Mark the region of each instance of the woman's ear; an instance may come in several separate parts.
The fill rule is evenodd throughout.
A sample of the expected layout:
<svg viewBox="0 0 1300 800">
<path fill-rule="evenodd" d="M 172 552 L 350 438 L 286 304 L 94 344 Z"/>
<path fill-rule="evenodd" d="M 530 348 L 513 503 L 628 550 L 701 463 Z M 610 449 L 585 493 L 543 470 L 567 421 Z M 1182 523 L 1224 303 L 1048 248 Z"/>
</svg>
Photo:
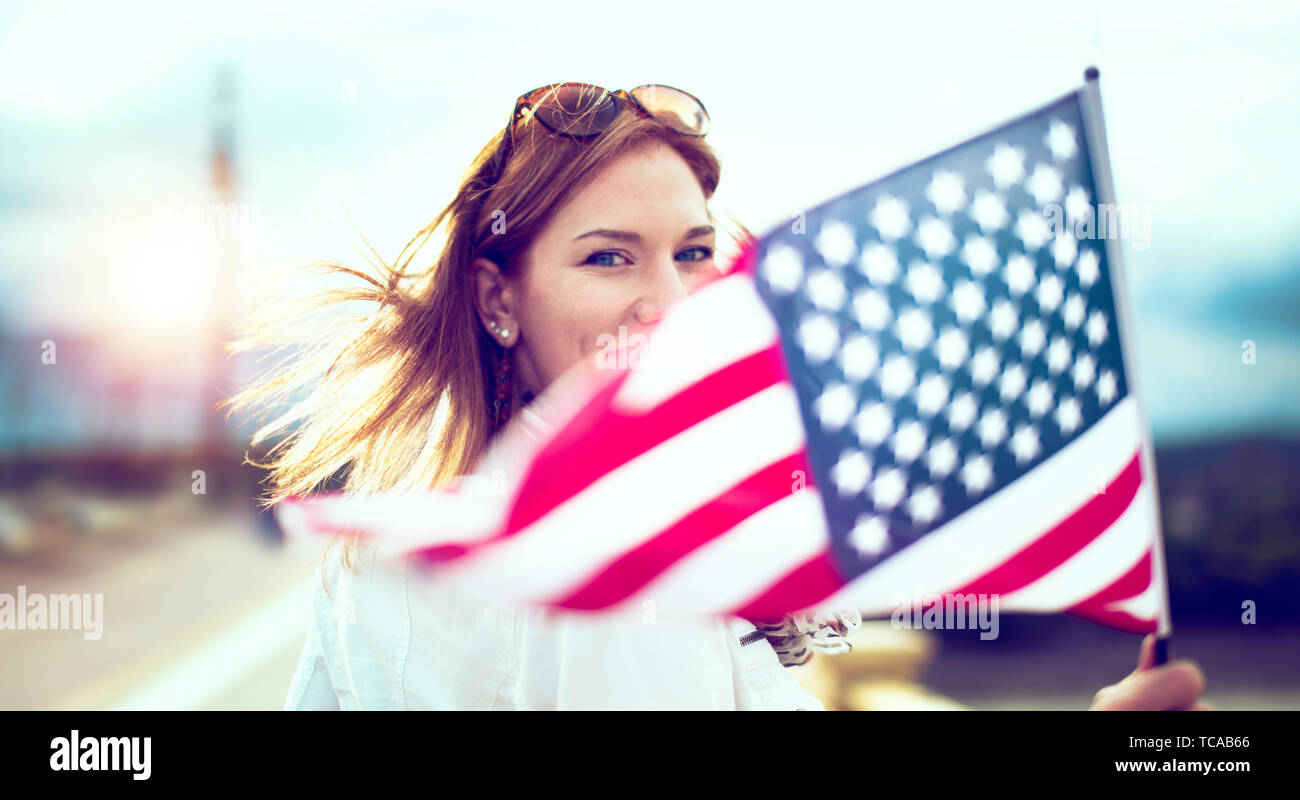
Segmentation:
<svg viewBox="0 0 1300 800">
<path fill-rule="evenodd" d="M 493 260 L 477 257 L 471 267 L 471 284 L 476 308 L 484 328 L 494 339 L 507 346 L 518 338 L 518 328 L 514 310 L 515 291 L 511 281 L 505 276 Z"/>
</svg>

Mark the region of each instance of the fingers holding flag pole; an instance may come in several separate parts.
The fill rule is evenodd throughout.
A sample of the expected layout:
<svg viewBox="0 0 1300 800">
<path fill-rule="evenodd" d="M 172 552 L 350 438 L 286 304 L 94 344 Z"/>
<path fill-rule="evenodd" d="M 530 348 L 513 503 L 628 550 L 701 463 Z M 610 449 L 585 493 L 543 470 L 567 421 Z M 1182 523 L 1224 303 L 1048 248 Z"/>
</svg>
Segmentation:
<svg viewBox="0 0 1300 800">
<path fill-rule="evenodd" d="M 1126 378 L 1133 395 L 1139 399 L 1138 408 L 1142 419 L 1143 437 L 1141 455 L 1143 472 L 1150 477 L 1153 494 L 1157 499 L 1154 509 L 1154 540 L 1152 544 L 1152 579 L 1158 591 L 1158 614 L 1152 667 L 1168 663 L 1172 657 L 1172 622 L 1169 599 L 1167 568 L 1163 544 L 1163 532 L 1158 501 L 1159 495 L 1151 431 L 1137 384 L 1135 355 L 1131 329 L 1131 315 L 1127 284 L 1122 263 L 1122 248 L 1118 236 L 1107 234 L 1105 244 L 1116 306 L 1116 322 L 1125 364 Z M 1085 70 L 1085 85 L 1081 93 L 1081 107 L 1086 128 L 1086 140 L 1096 182 L 1098 208 L 1116 203 L 1099 89 L 1099 70 L 1093 65 Z"/>
</svg>

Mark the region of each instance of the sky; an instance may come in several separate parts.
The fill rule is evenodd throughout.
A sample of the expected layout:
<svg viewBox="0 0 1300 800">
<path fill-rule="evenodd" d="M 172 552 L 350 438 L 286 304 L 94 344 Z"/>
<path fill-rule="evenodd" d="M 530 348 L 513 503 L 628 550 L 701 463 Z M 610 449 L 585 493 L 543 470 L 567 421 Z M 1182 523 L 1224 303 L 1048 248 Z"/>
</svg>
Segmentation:
<svg viewBox="0 0 1300 800">
<path fill-rule="evenodd" d="M 784 222 L 792 214 L 1076 89 L 1088 64 L 1098 65 L 1117 199 L 1150 210 L 1149 247 L 1126 247 L 1139 383 L 1159 441 L 1300 428 L 1300 313 L 1284 297 L 1300 298 L 1300 149 L 1300 8 L 1284 3 L 877 3 L 668 2 L 634 6 L 600 3 L 344 3 L 231 2 L 186 8 L 173 3 L 6 3 L 0 34 L 0 328 L 32 333 L 74 330 L 113 339 L 123 356 L 161 369 L 204 335 L 197 321 L 212 301 L 212 279 L 227 244 L 238 254 L 240 297 L 320 288 L 288 268 L 321 257 L 359 265 L 357 230 L 388 259 L 449 201 L 470 158 L 504 123 L 519 93 L 547 83 L 577 79 L 616 89 L 658 82 L 683 88 L 703 100 L 713 120 L 709 138 L 724 164 L 714 210 L 730 210 L 757 232 Z M 233 129 L 239 200 L 249 212 L 249 225 L 233 243 L 215 241 L 176 221 L 213 201 L 209 163 L 214 121 L 214 75 L 224 64 L 234 77 Z M 1256 363 L 1240 360 L 1244 339 L 1255 343 Z"/>
</svg>

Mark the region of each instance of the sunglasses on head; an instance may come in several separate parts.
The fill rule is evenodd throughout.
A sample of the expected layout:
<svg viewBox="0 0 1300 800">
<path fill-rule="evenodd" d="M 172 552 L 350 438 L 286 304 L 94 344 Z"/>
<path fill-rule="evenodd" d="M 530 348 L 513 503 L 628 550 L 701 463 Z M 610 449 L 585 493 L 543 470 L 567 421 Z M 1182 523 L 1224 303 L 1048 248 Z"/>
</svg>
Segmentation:
<svg viewBox="0 0 1300 800">
<path fill-rule="evenodd" d="M 575 140 L 584 140 L 596 137 L 610 126 L 627 104 L 642 115 L 654 119 L 680 134 L 702 137 L 708 132 L 710 120 L 703 104 L 692 95 L 674 87 L 658 84 L 642 85 L 630 90 L 610 91 L 592 84 L 570 82 L 545 85 L 521 95 L 517 100 L 501 145 L 494 157 L 494 177 L 490 185 L 494 185 L 513 148 L 514 128 L 525 119 L 536 119 L 551 132 Z"/>
</svg>

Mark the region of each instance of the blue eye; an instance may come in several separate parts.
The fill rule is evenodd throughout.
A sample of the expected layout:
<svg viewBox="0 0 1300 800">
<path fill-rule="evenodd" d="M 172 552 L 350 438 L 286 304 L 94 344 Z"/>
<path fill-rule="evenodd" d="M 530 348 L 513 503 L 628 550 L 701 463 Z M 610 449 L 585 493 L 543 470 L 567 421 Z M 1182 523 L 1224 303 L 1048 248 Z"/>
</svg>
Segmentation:
<svg viewBox="0 0 1300 800">
<path fill-rule="evenodd" d="M 611 250 L 607 250 L 594 253 L 588 257 L 584 264 L 592 264 L 596 266 L 607 267 L 612 267 L 623 266 L 618 264 L 602 263 L 594 263 L 594 259 L 604 256 L 613 256 L 623 258 L 622 254 L 617 251 Z"/>
<path fill-rule="evenodd" d="M 691 259 L 684 259 L 688 261 L 703 261 L 713 256 L 713 248 L 702 246 L 697 247 L 693 247 L 683 252 L 697 251 L 701 251 L 701 255 L 697 258 Z"/>
</svg>

